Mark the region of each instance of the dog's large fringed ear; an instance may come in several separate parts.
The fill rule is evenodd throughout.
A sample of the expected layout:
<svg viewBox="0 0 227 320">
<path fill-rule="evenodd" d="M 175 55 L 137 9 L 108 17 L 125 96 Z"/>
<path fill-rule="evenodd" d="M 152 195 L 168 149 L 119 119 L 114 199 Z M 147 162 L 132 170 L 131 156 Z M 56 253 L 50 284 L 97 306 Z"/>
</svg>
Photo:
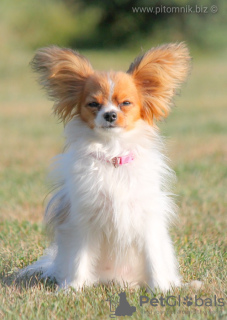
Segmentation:
<svg viewBox="0 0 227 320">
<path fill-rule="evenodd" d="M 81 96 L 86 79 L 94 72 L 88 60 L 77 52 L 69 49 L 63 49 L 56 46 L 51 46 L 38 50 L 31 63 L 32 69 L 40 74 L 39 80 L 41 84 L 46 90 L 50 98 L 51 98 L 55 101 L 54 108 L 54 112 L 64 121 L 70 120 L 73 116 L 77 114 L 77 107 L 80 102 Z"/>
<path fill-rule="evenodd" d="M 153 118 L 160 119 L 167 116 L 170 110 L 172 97 L 173 97 L 180 84 L 186 80 L 190 67 L 190 57 L 188 49 L 182 42 L 178 44 L 170 44 L 157 47 L 150 50 L 143 55 L 136 58 L 127 72 L 132 75 L 137 86 L 141 94 L 142 100 L 142 118 L 150 124 L 153 124 Z"/>
</svg>

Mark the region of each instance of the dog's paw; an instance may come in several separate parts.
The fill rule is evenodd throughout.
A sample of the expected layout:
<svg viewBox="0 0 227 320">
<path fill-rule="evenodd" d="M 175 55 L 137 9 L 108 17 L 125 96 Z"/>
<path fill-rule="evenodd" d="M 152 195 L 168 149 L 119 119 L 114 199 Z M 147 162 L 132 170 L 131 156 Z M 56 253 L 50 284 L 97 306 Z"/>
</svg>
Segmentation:
<svg viewBox="0 0 227 320">
<path fill-rule="evenodd" d="M 75 292 L 81 292 L 83 290 L 84 286 L 84 284 L 83 283 L 79 284 L 80 283 L 71 282 L 65 283 L 67 282 L 61 282 L 63 283 L 59 284 L 57 291 L 57 293 L 61 293 L 68 294 Z"/>
<path fill-rule="evenodd" d="M 201 289 L 203 286 L 203 282 L 198 280 L 194 280 L 188 283 L 183 284 L 182 287 L 192 288 L 193 289 L 197 291 Z"/>
<path fill-rule="evenodd" d="M 160 291 L 165 293 L 166 292 L 171 291 L 175 288 L 177 288 L 181 287 L 181 282 L 179 278 L 175 278 L 175 279 L 171 281 L 169 280 L 157 282 L 156 281 L 155 285 L 153 281 L 148 282 L 147 291 L 148 292 L 154 292 L 156 289 Z"/>
</svg>

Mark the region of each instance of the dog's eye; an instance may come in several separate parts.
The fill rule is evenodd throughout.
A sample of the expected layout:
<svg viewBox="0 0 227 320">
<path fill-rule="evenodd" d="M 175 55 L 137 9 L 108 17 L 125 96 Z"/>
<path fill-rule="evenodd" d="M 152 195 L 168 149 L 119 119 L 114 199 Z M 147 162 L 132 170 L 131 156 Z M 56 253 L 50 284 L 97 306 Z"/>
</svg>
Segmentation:
<svg viewBox="0 0 227 320">
<path fill-rule="evenodd" d="M 100 104 L 96 102 L 95 102 L 88 103 L 88 106 L 95 108 L 99 108 L 100 106 Z"/>
<path fill-rule="evenodd" d="M 121 104 L 121 105 L 126 106 L 131 104 L 131 102 L 129 101 L 123 101 Z"/>
</svg>

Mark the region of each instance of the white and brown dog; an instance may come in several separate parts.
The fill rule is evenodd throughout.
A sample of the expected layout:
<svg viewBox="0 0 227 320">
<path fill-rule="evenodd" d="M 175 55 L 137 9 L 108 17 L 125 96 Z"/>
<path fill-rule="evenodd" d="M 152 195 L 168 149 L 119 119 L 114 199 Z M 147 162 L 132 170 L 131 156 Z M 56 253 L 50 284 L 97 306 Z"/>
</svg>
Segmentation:
<svg viewBox="0 0 227 320">
<path fill-rule="evenodd" d="M 179 86 L 187 78 L 190 62 L 189 52 L 183 43 L 165 45 L 152 49 L 136 59 L 130 66 L 128 72 L 102 72 L 94 71 L 88 60 L 75 51 L 59 48 L 54 46 L 38 50 L 32 62 L 33 69 L 40 74 L 40 82 L 55 101 L 54 108 L 57 115 L 66 123 L 65 130 L 66 143 L 64 153 L 57 156 L 53 173 L 56 190 L 47 207 L 45 218 L 48 228 L 53 231 L 53 243 L 42 258 L 22 271 L 27 273 L 42 272 L 42 277 L 51 277 L 56 279 L 60 287 L 66 288 L 71 286 L 77 290 L 98 283 L 106 283 L 112 280 L 127 286 L 145 285 L 165 291 L 180 285 L 181 281 L 172 243 L 168 233 L 168 227 L 175 213 L 175 206 L 169 192 L 169 180 L 172 176 L 172 172 L 168 167 L 161 152 L 162 142 L 153 120 L 168 116 L 172 98 Z"/>
</svg>

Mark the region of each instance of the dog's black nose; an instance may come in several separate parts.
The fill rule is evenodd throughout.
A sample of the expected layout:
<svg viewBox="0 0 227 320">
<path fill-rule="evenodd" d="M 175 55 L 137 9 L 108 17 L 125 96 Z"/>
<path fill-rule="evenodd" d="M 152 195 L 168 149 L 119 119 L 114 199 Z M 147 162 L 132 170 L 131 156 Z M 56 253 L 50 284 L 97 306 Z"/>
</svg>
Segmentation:
<svg viewBox="0 0 227 320">
<path fill-rule="evenodd" d="M 103 116 L 106 121 L 110 122 L 114 122 L 117 118 L 117 113 L 113 111 L 109 112 L 104 113 L 104 114 Z"/>
</svg>

